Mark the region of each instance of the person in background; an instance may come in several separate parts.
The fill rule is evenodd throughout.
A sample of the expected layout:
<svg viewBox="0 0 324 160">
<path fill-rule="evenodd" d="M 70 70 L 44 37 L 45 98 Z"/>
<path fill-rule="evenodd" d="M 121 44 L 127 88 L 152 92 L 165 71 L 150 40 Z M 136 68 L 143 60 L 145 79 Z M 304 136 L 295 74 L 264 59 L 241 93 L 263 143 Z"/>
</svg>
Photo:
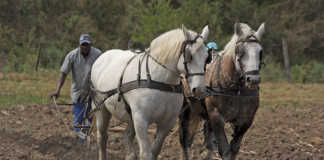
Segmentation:
<svg viewBox="0 0 324 160">
<path fill-rule="evenodd" d="M 208 64 L 216 57 L 218 53 L 217 54 L 218 46 L 215 42 L 209 42 L 206 47 L 207 48 L 208 56 L 207 61 L 206 59 L 206 64 Z"/>
<path fill-rule="evenodd" d="M 209 120 L 206 120 L 204 123 L 204 130 L 203 128 L 204 134 L 204 143 L 209 150 L 214 150 L 214 151 L 218 150 L 217 147 L 218 146 L 215 134 L 212 131 L 212 129 L 210 125 L 209 124 Z M 205 68 L 206 69 L 207 64 L 211 63 L 218 55 L 218 45 L 214 42 L 209 42 L 206 46 L 208 54 L 208 57 L 206 61 Z M 205 103 L 205 101 L 202 101 L 202 105 L 206 108 Z M 210 152 L 207 153 L 210 154 Z M 206 112 L 207 114 L 207 111 Z"/>
<path fill-rule="evenodd" d="M 73 105 L 73 110 L 74 118 L 73 122 L 74 126 L 79 125 L 90 125 L 91 122 L 83 122 L 86 120 L 83 120 L 85 113 L 90 111 L 91 107 L 91 100 L 89 97 L 90 83 L 90 73 L 92 66 L 96 59 L 100 56 L 102 52 L 98 49 L 92 46 L 91 39 L 90 35 L 86 34 L 81 34 L 78 47 L 67 54 L 63 63 L 60 70 L 61 72 L 59 80 L 57 86 L 56 91 L 49 96 L 52 98 L 59 98 L 60 92 L 63 85 L 68 74 L 72 72 L 71 96 Z M 86 142 L 85 141 L 86 130 L 83 130 L 75 126 L 74 130 L 77 134 L 77 136 L 82 142 Z M 86 105 L 88 105 L 86 112 Z"/>
</svg>

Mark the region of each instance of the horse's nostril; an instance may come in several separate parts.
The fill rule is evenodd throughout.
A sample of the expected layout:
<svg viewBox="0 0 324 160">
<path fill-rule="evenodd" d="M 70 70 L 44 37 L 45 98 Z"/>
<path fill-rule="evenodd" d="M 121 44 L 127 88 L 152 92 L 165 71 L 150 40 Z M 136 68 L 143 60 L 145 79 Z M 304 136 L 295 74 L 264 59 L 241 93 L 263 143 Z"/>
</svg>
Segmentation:
<svg viewBox="0 0 324 160">
<path fill-rule="evenodd" d="M 194 94 L 196 92 L 196 88 L 193 88 L 192 91 Z"/>
<path fill-rule="evenodd" d="M 246 81 L 249 82 L 250 82 L 250 77 L 247 77 Z"/>
</svg>

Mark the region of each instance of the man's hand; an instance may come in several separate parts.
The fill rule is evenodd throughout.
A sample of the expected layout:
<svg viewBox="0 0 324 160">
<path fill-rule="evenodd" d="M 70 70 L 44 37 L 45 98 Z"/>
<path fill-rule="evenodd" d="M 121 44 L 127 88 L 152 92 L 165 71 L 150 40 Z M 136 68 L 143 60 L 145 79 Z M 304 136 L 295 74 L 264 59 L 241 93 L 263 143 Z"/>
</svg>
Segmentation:
<svg viewBox="0 0 324 160">
<path fill-rule="evenodd" d="M 66 74 L 62 72 L 61 73 L 61 74 L 59 82 L 58 82 L 56 91 L 50 95 L 50 98 L 54 98 L 53 97 L 57 99 L 59 98 L 60 92 L 61 89 L 65 81 L 67 74 Z"/>
<path fill-rule="evenodd" d="M 51 94 L 50 93 L 50 98 L 51 98 L 55 97 L 53 98 L 58 99 L 60 94 L 58 93 L 60 92 L 55 92 Z"/>
</svg>

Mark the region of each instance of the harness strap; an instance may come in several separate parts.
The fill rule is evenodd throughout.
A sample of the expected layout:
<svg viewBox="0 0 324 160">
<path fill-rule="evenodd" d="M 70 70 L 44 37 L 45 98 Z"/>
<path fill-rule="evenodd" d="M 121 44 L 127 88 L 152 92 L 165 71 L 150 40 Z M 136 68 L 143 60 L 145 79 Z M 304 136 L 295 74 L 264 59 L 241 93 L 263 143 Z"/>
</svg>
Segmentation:
<svg viewBox="0 0 324 160">
<path fill-rule="evenodd" d="M 125 104 L 125 109 L 128 113 L 130 117 L 131 121 L 132 119 L 131 109 L 123 94 L 124 93 L 121 89 L 122 85 L 123 77 L 126 69 L 131 62 L 136 56 L 135 54 L 134 56 L 130 58 L 123 70 L 120 78 L 119 84 L 117 89 L 118 95 L 119 93 L 118 98 L 118 100 L 119 102 L 121 98 Z M 140 69 L 140 66 L 139 67 Z M 140 72 L 139 73 L 140 75 Z"/>
<path fill-rule="evenodd" d="M 148 67 L 149 59 L 148 52 L 145 53 L 145 54 L 147 58 L 146 59 L 146 70 L 147 80 L 149 84 L 151 82 L 151 78 L 149 66 Z"/>
<path fill-rule="evenodd" d="M 140 58 L 139 57 L 138 68 L 137 80 L 140 80 L 141 78 L 141 65 L 143 61 L 144 60 L 145 54 L 143 54 L 142 59 Z"/>
<path fill-rule="evenodd" d="M 134 56 L 130 58 L 128 62 L 127 61 L 126 65 L 123 70 L 121 74 L 121 75 L 118 86 L 117 91 L 119 94 L 118 101 L 120 101 L 123 91 L 122 93 L 120 89 L 121 88 L 124 74 L 126 69 L 130 63 L 136 56 L 135 54 Z"/>
<path fill-rule="evenodd" d="M 215 88 L 207 87 L 208 96 L 219 96 L 236 97 L 259 97 L 259 89 L 253 89 L 253 90 L 245 88 L 236 89 L 234 88 L 230 88 L 226 89 L 217 87 L 218 88 Z"/>
<path fill-rule="evenodd" d="M 107 91 L 104 92 L 96 90 L 97 89 L 92 88 L 93 91 L 103 95 L 105 95 L 105 96 L 101 102 L 100 101 L 99 105 L 96 104 L 96 107 L 97 106 L 101 105 L 106 99 L 117 93 L 121 93 L 125 93 L 132 90 L 140 88 L 144 88 L 155 89 L 167 92 L 179 93 L 183 93 L 183 89 L 182 85 L 175 85 L 167 84 L 160 82 L 152 80 L 149 82 L 146 80 L 138 80 L 140 81 L 135 80 L 135 81 L 128 82 L 123 84 L 119 89 L 119 92 L 118 91 L 117 89 L 118 88 Z M 97 102 L 95 101 L 94 101 L 95 103 Z"/>
</svg>

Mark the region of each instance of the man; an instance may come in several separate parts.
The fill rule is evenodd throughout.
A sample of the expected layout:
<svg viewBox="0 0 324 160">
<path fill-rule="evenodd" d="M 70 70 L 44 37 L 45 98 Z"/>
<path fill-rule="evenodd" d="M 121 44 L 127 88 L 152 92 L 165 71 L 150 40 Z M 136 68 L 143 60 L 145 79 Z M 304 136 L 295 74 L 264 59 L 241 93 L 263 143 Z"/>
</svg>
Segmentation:
<svg viewBox="0 0 324 160">
<path fill-rule="evenodd" d="M 72 78 L 71 95 L 73 106 L 74 120 L 73 125 L 89 125 L 90 122 L 86 123 L 80 123 L 84 121 L 83 118 L 84 117 L 86 104 L 88 104 L 88 108 L 87 112 L 89 112 L 91 107 L 91 99 L 87 100 L 88 95 L 90 87 L 89 80 L 90 82 L 90 72 L 93 64 L 97 58 L 101 55 L 101 51 L 99 49 L 92 47 L 91 41 L 91 37 L 87 34 L 83 34 L 80 36 L 79 47 L 73 50 L 67 54 L 63 63 L 60 70 L 61 72 L 60 78 L 58 83 L 56 91 L 52 94 L 50 96 L 55 98 L 59 98 L 60 92 L 62 87 L 69 72 L 72 71 Z M 81 141 L 84 142 L 85 140 L 85 130 L 80 131 L 80 128 L 74 128 L 74 130 L 77 134 Z"/>
<path fill-rule="evenodd" d="M 205 135 L 204 143 L 209 150 L 214 150 L 214 151 L 218 150 L 217 146 L 218 146 L 215 135 L 212 131 L 212 129 L 210 125 L 209 126 L 209 122 L 208 118 L 205 119 L 207 119 L 204 123 L 204 137 Z M 206 61 L 205 67 L 205 69 L 207 64 L 211 63 L 212 60 L 215 59 L 216 56 L 218 56 L 218 51 L 217 53 L 218 47 L 218 45 L 214 42 L 209 42 L 206 46 L 208 54 L 208 57 Z M 206 109 L 205 105 L 205 101 L 202 101 L 202 104 Z M 210 154 L 210 152 L 207 153 Z"/>
<path fill-rule="evenodd" d="M 215 42 L 209 42 L 206 47 L 207 48 L 208 56 L 207 61 L 206 59 L 206 64 L 209 64 L 217 55 L 218 46 L 217 45 Z"/>
</svg>

